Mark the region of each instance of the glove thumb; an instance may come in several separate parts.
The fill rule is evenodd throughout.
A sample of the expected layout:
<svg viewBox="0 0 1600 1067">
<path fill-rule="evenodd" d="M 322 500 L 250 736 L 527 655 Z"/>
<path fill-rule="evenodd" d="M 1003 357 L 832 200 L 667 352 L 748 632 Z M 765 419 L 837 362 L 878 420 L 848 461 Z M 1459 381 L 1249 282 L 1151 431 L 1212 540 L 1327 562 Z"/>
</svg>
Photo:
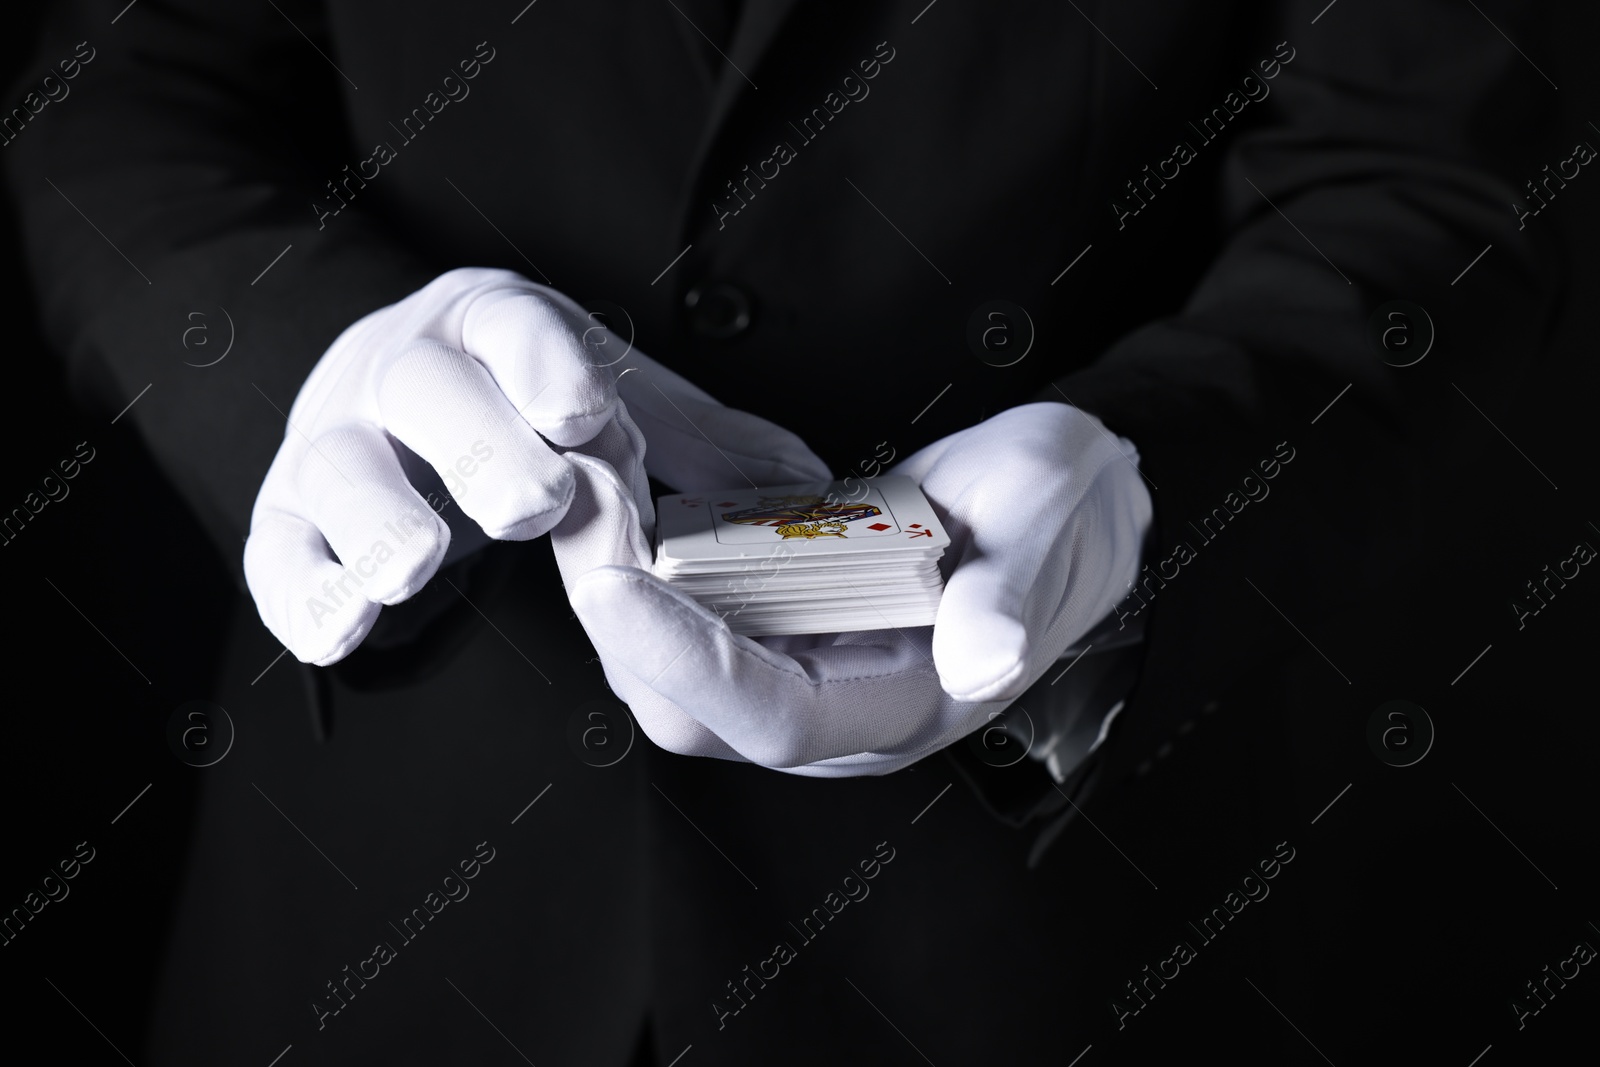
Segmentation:
<svg viewBox="0 0 1600 1067">
<path fill-rule="evenodd" d="M 629 367 L 618 379 L 617 387 L 648 443 L 647 464 L 650 474 L 680 492 L 709 491 L 747 482 L 758 487 L 830 479 L 829 468 L 799 436 L 759 416 L 723 405 L 701 389 L 641 353 L 633 353 Z"/>
</svg>

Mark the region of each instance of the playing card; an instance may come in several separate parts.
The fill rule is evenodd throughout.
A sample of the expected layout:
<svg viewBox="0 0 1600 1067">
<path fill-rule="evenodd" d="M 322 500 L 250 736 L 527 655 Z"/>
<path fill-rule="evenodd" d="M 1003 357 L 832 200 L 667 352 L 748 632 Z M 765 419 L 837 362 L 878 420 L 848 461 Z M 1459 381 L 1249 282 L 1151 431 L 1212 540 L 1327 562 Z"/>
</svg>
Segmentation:
<svg viewBox="0 0 1600 1067">
<path fill-rule="evenodd" d="M 778 620 L 740 614 L 727 616 L 726 621 L 733 632 L 745 636 L 755 637 L 821 633 L 839 633 L 885 629 L 906 629 L 933 624 L 936 614 L 936 606 L 911 610 L 874 612 L 869 615 L 843 615 L 833 616 L 809 615 L 805 617 Z"/>
<path fill-rule="evenodd" d="M 820 494 L 810 492 L 784 493 L 762 492 L 754 504 L 731 501 L 718 501 L 710 508 L 714 536 L 720 544 L 769 544 L 775 536 L 785 539 L 800 537 L 809 540 L 820 538 L 863 539 L 899 535 L 902 531 L 881 491 L 865 486 L 860 499 L 855 501 L 834 500 L 832 492 Z"/>
<path fill-rule="evenodd" d="M 774 575 L 750 574 L 700 575 L 685 577 L 672 575 L 671 584 L 699 600 L 709 598 L 764 600 L 793 599 L 824 594 L 834 590 L 860 589 L 863 593 L 875 590 L 911 588 L 939 588 L 942 583 L 936 564 L 929 563 L 923 571 L 901 571 L 864 576 L 841 568 L 831 573 L 780 574 Z"/>
<path fill-rule="evenodd" d="M 664 497 L 659 501 L 660 559 L 680 562 L 737 558 L 771 545 L 782 544 L 797 556 L 816 557 L 905 550 L 941 551 L 950 544 L 948 537 L 913 480 L 903 476 L 885 476 L 868 483 L 856 479 L 694 495 L 682 494 Z"/>
<path fill-rule="evenodd" d="M 703 494 L 678 494 L 658 500 L 657 574 L 721 617 L 734 632 L 752 636 L 838 632 L 922 626 L 934 622 L 943 582 L 937 563 L 950 541 L 920 489 L 909 477 L 885 476 L 869 483 L 855 479 Z"/>
</svg>

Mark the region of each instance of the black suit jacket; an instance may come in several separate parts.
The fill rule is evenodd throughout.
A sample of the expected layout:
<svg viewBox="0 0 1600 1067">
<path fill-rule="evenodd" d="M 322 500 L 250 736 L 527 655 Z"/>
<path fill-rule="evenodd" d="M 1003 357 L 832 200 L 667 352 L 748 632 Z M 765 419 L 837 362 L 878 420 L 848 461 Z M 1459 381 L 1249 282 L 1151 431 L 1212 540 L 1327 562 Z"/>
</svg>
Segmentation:
<svg viewBox="0 0 1600 1067">
<path fill-rule="evenodd" d="M 1381 596 L 1385 574 L 1414 547 L 1407 504 L 1457 374 L 1476 362 L 1534 350 L 1554 288 L 1554 256 L 1536 230 L 1519 231 L 1512 200 L 1557 143 L 1529 117 L 1545 84 L 1472 6 L 1434 0 L 1391 11 L 1300 2 L 1011 4 L 978 10 L 955 3 L 750 3 L 717 62 L 683 10 L 649 0 L 592 4 L 290 2 L 232 5 L 146 0 L 111 23 L 102 4 L 62 4 L 50 17 L 41 60 L 87 52 L 66 97 L 20 119 L 1 155 L 23 217 L 44 324 L 86 387 L 114 412 L 150 384 L 128 415 L 236 569 L 251 504 L 301 380 L 340 329 L 456 265 L 493 265 L 625 310 L 638 346 L 725 400 L 796 430 L 841 474 L 892 446 L 898 456 L 1022 401 L 1060 398 L 1095 413 L 1139 446 L 1157 512 L 1140 602 L 1149 613 L 1149 650 L 1109 776 L 1121 777 L 1174 722 L 1236 682 L 1247 669 L 1341 603 Z M 1423 305 L 1440 335 L 1430 359 L 1398 370 L 1368 343 L 1374 311 L 1394 299 Z M 236 327 L 228 359 L 202 370 L 180 341 L 195 311 Z M 1496 25 L 1518 40 L 1530 16 L 1496 12 Z M 533 594 L 565 613 L 554 585 Z"/>
</svg>

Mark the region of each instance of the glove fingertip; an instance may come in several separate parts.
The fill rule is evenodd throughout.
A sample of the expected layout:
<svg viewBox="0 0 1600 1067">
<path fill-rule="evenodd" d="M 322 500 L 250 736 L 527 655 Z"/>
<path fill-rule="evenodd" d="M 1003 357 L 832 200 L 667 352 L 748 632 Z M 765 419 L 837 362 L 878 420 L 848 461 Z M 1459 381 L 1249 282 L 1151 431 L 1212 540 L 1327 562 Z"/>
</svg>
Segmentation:
<svg viewBox="0 0 1600 1067">
<path fill-rule="evenodd" d="M 346 658 L 363 642 L 375 624 L 381 607 L 375 603 L 364 601 L 349 605 L 357 614 L 348 627 L 324 636 L 322 640 L 314 641 L 304 634 L 290 634 L 287 641 L 280 640 L 300 662 L 320 667 L 329 666 Z"/>
<path fill-rule="evenodd" d="M 943 690 L 954 699 L 965 702 L 982 702 L 1016 698 L 1025 688 L 1030 646 L 1026 629 L 1018 620 L 1005 616 L 991 616 L 981 619 L 968 617 L 955 625 L 936 625 L 932 653 Z"/>
<path fill-rule="evenodd" d="M 582 575 L 569 588 L 569 599 L 581 615 L 587 610 L 614 606 L 620 601 L 632 599 L 652 599 L 664 591 L 652 587 L 663 585 L 654 576 L 640 568 L 614 564 L 597 566 Z"/>
<path fill-rule="evenodd" d="M 617 414 L 619 402 L 613 391 L 608 397 L 603 394 L 589 398 L 584 410 L 548 420 L 534 426 L 539 432 L 557 446 L 564 448 L 576 448 L 588 443 L 596 437 Z"/>
</svg>

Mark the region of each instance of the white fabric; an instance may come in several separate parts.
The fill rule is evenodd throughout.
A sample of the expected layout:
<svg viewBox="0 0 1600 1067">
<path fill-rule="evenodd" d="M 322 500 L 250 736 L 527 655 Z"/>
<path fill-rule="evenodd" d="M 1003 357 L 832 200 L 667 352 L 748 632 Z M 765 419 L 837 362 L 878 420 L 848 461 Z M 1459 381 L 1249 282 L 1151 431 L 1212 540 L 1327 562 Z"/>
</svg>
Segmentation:
<svg viewBox="0 0 1600 1067">
<path fill-rule="evenodd" d="M 507 271 L 465 267 L 445 274 L 404 300 L 364 317 L 338 337 L 311 372 L 289 411 L 285 437 L 257 496 L 244 553 L 245 578 L 265 625 L 300 660 L 325 666 L 348 655 L 370 631 L 382 605 L 405 601 L 445 563 L 496 539 L 527 540 L 545 533 L 561 519 L 574 497 L 575 471 L 561 451 L 579 445 L 606 459 L 643 524 L 654 521 L 642 457 L 649 437 L 650 472 L 674 487 L 741 481 L 741 474 L 768 484 L 827 476 L 826 468 L 793 434 L 754 416 L 725 408 L 708 395 L 635 350 L 564 295 Z M 720 450 L 701 430 L 726 443 Z"/>
<path fill-rule="evenodd" d="M 1040 403 L 1014 408 L 925 448 L 892 470 L 916 478 L 953 539 L 944 560 L 947 582 L 934 627 L 755 639 L 735 635 L 712 613 L 650 573 L 652 548 L 633 495 L 608 463 L 577 451 L 567 454 L 577 473 L 576 497 L 551 536 L 572 605 L 598 651 L 610 684 L 654 742 L 675 753 L 743 760 L 803 775 L 826 777 L 889 773 L 961 738 L 1019 697 L 1069 646 L 1114 608 L 1135 578 L 1153 508 L 1131 443 L 1108 432 L 1096 418 L 1062 403 Z"/>
</svg>

